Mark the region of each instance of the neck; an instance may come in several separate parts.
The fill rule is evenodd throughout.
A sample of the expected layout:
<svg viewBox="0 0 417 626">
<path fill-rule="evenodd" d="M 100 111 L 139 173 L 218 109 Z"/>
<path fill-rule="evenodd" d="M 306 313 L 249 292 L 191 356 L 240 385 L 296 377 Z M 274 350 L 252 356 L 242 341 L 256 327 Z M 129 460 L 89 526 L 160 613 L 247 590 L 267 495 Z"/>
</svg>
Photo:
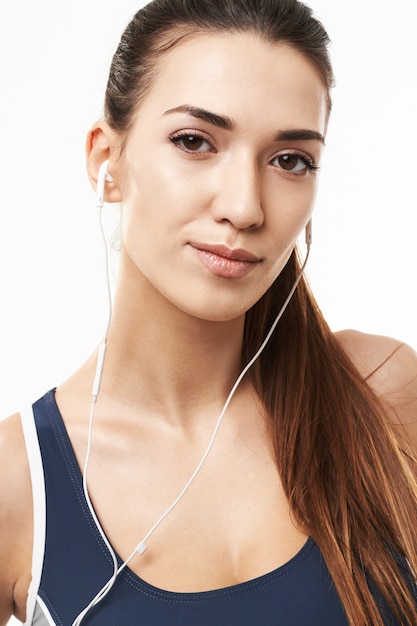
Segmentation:
<svg viewBox="0 0 417 626">
<path fill-rule="evenodd" d="M 142 275 L 136 276 L 132 285 L 132 278 L 121 270 L 108 337 L 108 346 L 101 393 L 136 408 L 146 406 L 146 410 L 177 422 L 196 418 L 200 414 L 212 419 L 212 413 L 220 411 L 241 369 L 241 353 L 244 323 L 244 317 L 227 322 L 214 322 L 195 318 L 178 309 L 151 286 Z"/>
</svg>

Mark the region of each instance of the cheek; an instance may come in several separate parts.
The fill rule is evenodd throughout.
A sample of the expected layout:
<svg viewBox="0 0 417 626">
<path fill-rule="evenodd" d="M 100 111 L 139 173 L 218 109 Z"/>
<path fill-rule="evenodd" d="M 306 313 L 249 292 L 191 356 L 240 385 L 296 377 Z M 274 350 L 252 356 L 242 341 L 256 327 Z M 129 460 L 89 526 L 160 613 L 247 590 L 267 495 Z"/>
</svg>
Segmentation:
<svg viewBox="0 0 417 626">
<path fill-rule="evenodd" d="M 123 192 L 123 204 L 128 207 L 129 221 L 136 214 L 135 220 L 140 215 L 146 224 L 158 224 L 162 228 L 171 228 L 182 224 L 197 216 L 207 206 L 207 187 L 195 174 L 195 170 L 178 166 L 173 159 L 166 158 L 140 159 L 133 165 L 129 166 L 129 178 L 126 182 Z"/>
<path fill-rule="evenodd" d="M 315 201 L 317 185 L 316 177 L 311 176 L 310 180 L 298 183 L 284 181 L 277 192 L 275 187 L 275 194 L 270 194 L 267 205 L 267 211 L 265 211 L 265 219 L 264 226 L 272 235 L 278 250 L 284 250 L 288 248 L 293 248 L 297 239 L 308 222 L 311 217 Z"/>
<path fill-rule="evenodd" d="M 176 259 L 181 250 L 187 227 L 200 217 L 203 205 L 202 198 L 204 186 L 198 189 L 193 180 L 183 176 L 179 176 L 169 167 L 154 167 L 146 165 L 142 168 L 133 166 L 129 171 L 129 177 L 124 186 L 121 223 L 121 236 L 122 246 L 138 268 L 147 276 L 154 265 L 165 265 L 164 259 Z"/>
</svg>

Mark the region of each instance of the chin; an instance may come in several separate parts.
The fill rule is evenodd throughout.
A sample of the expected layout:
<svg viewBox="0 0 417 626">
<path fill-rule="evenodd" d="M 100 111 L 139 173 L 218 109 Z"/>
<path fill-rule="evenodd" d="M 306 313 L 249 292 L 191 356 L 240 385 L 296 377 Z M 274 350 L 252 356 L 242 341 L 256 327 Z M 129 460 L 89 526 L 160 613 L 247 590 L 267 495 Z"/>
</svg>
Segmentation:
<svg viewBox="0 0 417 626">
<path fill-rule="evenodd" d="M 246 306 L 242 306 L 242 302 L 239 302 L 238 306 L 236 306 L 236 302 L 227 305 L 222 304 L 218 301 L 214 307 L 212 301 L 208 307 L 199 306 L 197 310 L 195 307 L 185 309 L 181 309 L 189 315 L 195 318 L 203 321 L 219 323 L 228 323 L 240 320 L 245 317 L 246 313 L 256 302 L 249 302 Z"/>
</svg>

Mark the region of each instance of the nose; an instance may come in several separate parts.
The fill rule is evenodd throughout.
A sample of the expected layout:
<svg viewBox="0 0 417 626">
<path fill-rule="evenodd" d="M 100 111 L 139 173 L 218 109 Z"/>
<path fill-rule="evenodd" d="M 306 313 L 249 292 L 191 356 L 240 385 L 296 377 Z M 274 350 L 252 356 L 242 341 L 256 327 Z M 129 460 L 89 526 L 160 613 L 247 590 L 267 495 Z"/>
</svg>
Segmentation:
<svg viewBox="0 0 417 626">
<path fill-rule="evenodd" d="M 264 223 L 264 214 L 261 202 L 261 184 L 259 168 L 248 155 L 243 154 L 223 165 L 223 169 L 218 178 L 218 190 L 212 205 L 212 211 L 214 219 L 219 222 L 228 221 L 238 230 L 259 228 Z"/>
</svg>

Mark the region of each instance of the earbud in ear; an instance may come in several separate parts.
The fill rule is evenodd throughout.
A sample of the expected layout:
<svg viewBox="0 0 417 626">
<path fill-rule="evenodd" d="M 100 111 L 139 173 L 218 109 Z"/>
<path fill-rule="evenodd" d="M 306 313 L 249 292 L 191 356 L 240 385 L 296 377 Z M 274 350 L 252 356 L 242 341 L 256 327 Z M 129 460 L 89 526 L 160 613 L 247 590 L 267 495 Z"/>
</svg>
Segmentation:
<svg viewBox="0 0 417 626">
<path fill-rule="evenodd" d="M 108 159 L 100 165 L 97 181 L 97 185 L 96 192 L 97 201 L 96 205 L 98 209 L 102 209 L 104 201 L 104 192 L 105 182 L 113 182 L 112 176 L 108 173 L 107 169 L 108 165 Z"/>
</svg>

